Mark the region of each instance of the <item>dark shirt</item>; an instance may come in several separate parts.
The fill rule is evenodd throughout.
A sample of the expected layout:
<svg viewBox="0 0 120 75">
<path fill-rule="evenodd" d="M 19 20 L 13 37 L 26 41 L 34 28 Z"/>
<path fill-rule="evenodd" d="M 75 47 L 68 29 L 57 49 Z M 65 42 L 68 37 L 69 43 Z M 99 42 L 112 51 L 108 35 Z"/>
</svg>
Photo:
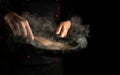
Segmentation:
<svg viewBox="0 0 120 75">
<path fill-rule="evenodd" d="M 2 18 L 3 20 L 3 17 L 7 12 L 12 11 L 18 13 L 19 15 L 23 15 L 21 14 L 27 11 L 31 14 L 39 14 L 39 16 L 44 17 L 48 16 L 51 17 L 56 20 L 57 19 L 60 17 L 55 15 L 59 15 L 59 13 L 58 9 L 59 5 L 57 1 L 58 0 L 2 0 L 0 3 L 1 4 L 3 5 L 1 5 L 2 11 L 1 9 Z M 11 46 L 9 46 L 11 50 L 12 50 L 16 53 L 10 54 L 11 57 L 9 58 L 14 58 L 18 60 L 16 62 L 15 60 L 13 61 L 21 64 L 36 64 L 51 63 L 56 62 L 56 58 L 50 57 L 49 58 L 46 56 L 41 56 L 40 54 L 36 54 L 36 51 L 34 55 L 34 49 L 36 48 L 25 46 L 16 45 L 16 43 L 11 43 L 10 40 L 8 44 Z"/>
<path fill-rule="evenodd" d="M 49 16 L 47 15 L 51 16 L 55 16 L 57 11 L 56 8 L 57 10 L 57 4 L 56 0 L 2 0 L 0 4 L 1 4 L 1 7 L 4 7 L 2 11 L 1 9 L 2 12 L 7 13 L 8 11 L 12 11 L 18 13 L 18 14 L 22 14 L 23 12 L 28 11 L 31 13 L 36 13 L 40 15 L 41 16 Z"/>
<path fill-rule="evenodd" d="M 1 8 L 0 12 L 2 12 L 1 16 L 4 16 L 8 11 L 12 11 L 18 13 L 18 14 L 22 14 L 23 12 L 28 11 L 31 13 L 35 14 L 39 14 L 41 16 L 48 16 L 57 17 L 58 14 L 61 19 L 62 20 L 66 20 L 70 19 L 71 16 L 74 16 L 72 15 L 77 13 L 73 11 L 75 10 L 74 9 L 73 6 L 69 5 L 72 4 L 68 2 L 68 3 L 62 0 L 1 0 L 0 3 L 0 8 Z M 60 16 L 61 15 L 63 16 Z"/>
</svg>

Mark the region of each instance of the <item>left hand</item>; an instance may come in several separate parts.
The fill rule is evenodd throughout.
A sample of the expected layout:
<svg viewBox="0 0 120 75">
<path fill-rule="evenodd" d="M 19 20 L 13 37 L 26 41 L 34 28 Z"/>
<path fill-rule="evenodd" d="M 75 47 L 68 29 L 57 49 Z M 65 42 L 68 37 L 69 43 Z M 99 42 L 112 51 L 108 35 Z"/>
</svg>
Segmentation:
<svg viewBox="0 0 120 75">
<path fill-rule="evenodd" d="M 71 27 L 71 21 L 69 20 L 65 21 L 60 23 L 56 33 L 58 36 L 59 34 L 61 38 L 62 38 L 66 37 L 68 32 Z"/>
</svg>

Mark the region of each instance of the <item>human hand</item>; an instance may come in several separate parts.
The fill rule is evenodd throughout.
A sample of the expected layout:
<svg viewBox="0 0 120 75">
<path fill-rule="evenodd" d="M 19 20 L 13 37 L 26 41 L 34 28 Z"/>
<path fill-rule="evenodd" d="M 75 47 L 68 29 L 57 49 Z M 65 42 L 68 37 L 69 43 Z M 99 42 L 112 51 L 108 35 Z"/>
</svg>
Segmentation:
<svg viewBox="0 0 120 75">
<path fill-rule="evenodd" d="M 68 32 L 71 27 L 71 21 L 69 20 L 65 21 L 60 23 L 56 33 L 58 36 L 59 34 L 61 38 L 62 38 L 66 37 Z"/>
<path fill-rule="evenodd" d="M 30 38 L 28 39 L 34 40 L 34 37 L 31 29 L 27 20 L 21 16 L 20 16 L 17 14 L 13 12 L 10 12 L 4 16 L 4 18 L 5 22 L 9 25 L 12 30 L 14 35 L 19 36 L 21 36 L 25 38 Z"/>
</svg>

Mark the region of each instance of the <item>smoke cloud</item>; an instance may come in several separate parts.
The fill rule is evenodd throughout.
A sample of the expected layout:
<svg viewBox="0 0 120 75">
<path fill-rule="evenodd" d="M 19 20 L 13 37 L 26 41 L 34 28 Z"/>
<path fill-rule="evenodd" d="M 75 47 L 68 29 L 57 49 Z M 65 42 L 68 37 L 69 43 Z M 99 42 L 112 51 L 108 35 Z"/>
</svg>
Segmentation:
<svg viewBox="0 0 120 75">
<path fill-rule="evenodd" d="M 29 14 L 28 16 L 27 14 L 27 18 L 24 14 L 23 17 L 25 17 L 27 19 L 33 32 L 34 36 L 42 37 L 52 41 L 64 43 L 62 44 L 69 44 L 75 42 L 79 43 L 79 44 L 81 48 L 85 48 L 87 45 L 87 41 L 86 37 L 88 36 L 89 32 L 89 25 L 82 25 L 81 22 L 81 18 L 76 16 L 71 17 L 72 25 L 71 29 L 69 30 L 68 35 L 65 39 L 58 39 L 58 37 L 56 37 L 56 33 L 55 35 L 56 29 L 58 25 L 56 25 L 56 23 L 54 19 L 50 17 L 41 17 L 38 15 L 33 15 Z M 45 47 L 40 44 L 36 44 L 38 43 L 35 41 L 31 43 L 33 45 L 40 48 L 44 48 Z"/>
</svg>

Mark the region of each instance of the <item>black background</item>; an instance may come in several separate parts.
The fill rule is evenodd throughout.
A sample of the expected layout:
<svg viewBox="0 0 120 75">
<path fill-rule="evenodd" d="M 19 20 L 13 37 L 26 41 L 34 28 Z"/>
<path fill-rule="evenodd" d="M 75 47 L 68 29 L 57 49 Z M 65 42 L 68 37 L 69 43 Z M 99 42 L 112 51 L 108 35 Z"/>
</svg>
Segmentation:
<svg viewBox="0 0 120 75">
<path fill-rule="evenodd" d="M 66 55 L 65 58 L 64 62 L 65 68 L 66 71 L 64 72 L 68 73 L 65 75 L 73 73 L 73 75 L 79 75 L 83 73 L 83 74 L 92 73 L 92 74 L 96 72 L 94 71 L 98 71 L 98 68 L 99 70 L 101 64 L 98 62 L 100 62 L 100 58 L 98 57 L 99 51 L 102 51 L 99 49 L 102 49 L 100 45 L 100 40 L 102 40 L 100 36 L 99 36 L 101 32 L 99 31 L 100 29 L 103 30 L 100 26 L 104 25 L 102 24 L 103 20 L 102 18 L 103 14 L 104 6 L 102 0 L 101 2 L 97 1 L 92 1 L 83 0 L 79 1 L 74 1 L 76 2 L 71 1 L 71 4 L 79 14 L 82 18 L 83 19 L 83 23 L 91 25 L 90 26 L 90 38 L 88 38 L 88 47 L 83 51 L 81 51 L 77 53 Z"/>
</svg>

